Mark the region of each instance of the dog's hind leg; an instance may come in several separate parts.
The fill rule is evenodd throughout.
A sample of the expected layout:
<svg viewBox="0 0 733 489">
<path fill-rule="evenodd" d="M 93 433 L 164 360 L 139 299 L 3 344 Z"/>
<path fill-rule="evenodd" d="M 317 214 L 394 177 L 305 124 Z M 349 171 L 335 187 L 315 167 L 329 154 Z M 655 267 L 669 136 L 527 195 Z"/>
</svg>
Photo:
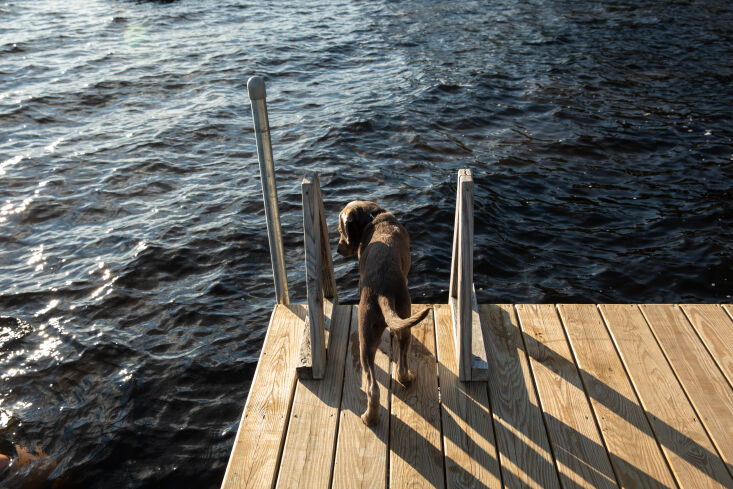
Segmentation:
<svg viewBox="0 0 733 489">
<path fill-rule="evenodd" d="M 375 373 L 375 355 L 385 328 L 387 324 L 377 318 L 378 307 L 376 307 L 361 303 L 359 310 L 359 324 L 360 358 L 363 371 L 367 377 L 367 406 L 366 410 L 361 417 L 362 421 L 368 426 L 374 425 L 379 421 L 380 397 L 380 393 Z"/>
<path fill-rule="evenodd" d="M 397 365 L 397 380 L 402 384 L 406 386 L 413 382 L 416 377 L 415 373 L 409 369 L 407 362 L 407 355 L 411 341 L 412 336 L 411 334 L 411 330 L 407 329 L 408 330 L 403 330 L 396 333 L 396 338 L 399 344 L 399 355 Z"/>
<path fill-rule="evenodd" d="M 368 426 L 378 423 L 379 418 L 380 396 L 379 386 L 376 380 L 375 369 L 376 344 L 365 345 L 362 341 L 360 347 L 360 357 L 363 371 L 367 374 L 367 407 L 361 418 L 364 423 Z"/>
<path fill-rule="evenodd" d="M 411 328 L 395 332 L 395 336 L 399 344 L 399 354 L 397 364 L 397 380 L 406 387 L 415 380 L 416 376 L 408 367 L 407 356 L 412 337 Z M 411 313 L 411 299 L 405 287 L 405 291 L 399 296 L 400 300 L 397 302 L 398 314 L 403 318 L 409 317 Z"/>
</svg>

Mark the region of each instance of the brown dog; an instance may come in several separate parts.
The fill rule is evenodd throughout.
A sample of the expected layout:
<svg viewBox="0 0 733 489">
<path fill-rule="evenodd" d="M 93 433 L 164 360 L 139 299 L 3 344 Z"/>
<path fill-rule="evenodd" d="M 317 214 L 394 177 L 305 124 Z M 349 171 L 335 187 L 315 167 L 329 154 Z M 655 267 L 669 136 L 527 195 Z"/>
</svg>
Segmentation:
<svg viewBox="0 0 733 489">
<path fill-rule="evenodd" d="M 352 201 L 340 213 L 338 226 L 340 237 L 337 251 L 346 258 L 358 254 L 360 266 L 360 295 L 358 328 L 360 344 L 360 360 L 368 379 L 367 408 L 361 418 L 366 425 L 372 425 L 379 420 L 379 389 L 376 381 L 374 360 L 381 337 L 386 327 L 397 338 L 400 348 L 397 366 L 397 380 L 405 386 L 415 379 L 415 374 L 407 367 L 407 353 L 411 339 L 410 328 L 424 319 L 430 311 L 429 307 L 411 317 L 411 300 L 407 285 L 407 275 L 411 264 L 409 235 L 403 226 L 398 223 L 395 216 L 373 202 L 363 201 Z"/>
</svg>

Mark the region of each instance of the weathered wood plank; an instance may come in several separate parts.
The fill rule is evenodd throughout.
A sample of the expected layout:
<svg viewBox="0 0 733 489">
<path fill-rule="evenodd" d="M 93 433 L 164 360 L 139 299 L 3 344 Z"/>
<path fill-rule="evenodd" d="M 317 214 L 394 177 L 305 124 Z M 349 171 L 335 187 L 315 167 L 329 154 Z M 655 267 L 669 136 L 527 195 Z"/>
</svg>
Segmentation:
<svg viewBox="0 0 733 489">
<path fill-rule="evenodd" d="M 300 379 L 297 384 L 276 487 L 280 489 L 295 488 L 319 488 L 328 489 L 330 484 L 334 457 L 343 383 L 344 367 L 351 320 L 351 306 L 335 305 L 330 316 L 328 334 L 328 367 L 325 377 L 321 380 Z"/>
<path fill-rule="evenodd" d="M 326 364 L 325 325 L 323 306 L 322 248 L 319 209 L 316 198 L 320 184 L 317 174 L 313 173 L 303 179 L 301 186 L 302 194 L 306 280 L 308 303 L 308 321 L 310 333 L 309 339 L 311 354 L 311 374 L 313 379 L 320 379 L 324 376 Z"/>
<path fill-rule="evenodd" d="M 473 358 L 472 351 L 473 316 L 472 311 L 473 273 L 473 182 L 470 170 L 459 170 L 458 177 L 454 239 L 454 247 L 452 257 L 451 286 L 449 293 L 453 322 L 454 334 L 459 372 L 459 379 L 463 381 L 471 380 Z"/>
<path fill-rule="evenodd" d="M 514 309 L 511 305 L 481 305 L 479 308 L 484 328 L 484 338 L 487 349 L 490 375 L 488 389 L 503 481 L 505 488 L 559 489 L 559 482 L 557 472 L 551 454 L 547 434 L 535 392 L 524 347 Z"/>
<path fill-rule="evenodd" d="M 313 379 L 312 356 L 312 352 L 310 338 L 310 320 L 307 312 L 303 323 L 301 339 L 298 356 L 298 362 L 296 368 L 297 377 L 302 380 Z M 323 300 L 324 328 L 325 333 L 324 340 L 327 351 L 328 345 L 328 331 L 333 307 L 333 303 L 329 300 Z"/>
<path fill-rule="evenodd" d="M 615 476 L 599 433 L 579 375 L 554 306 L 549 305 L 518 305 L 517 310 L 524 339 L 551 443 L 563 484 L 567 486 L 566 479 L 575 488 L 601 488 L 612 489 L 617 487 Z"/>
<path fill-rule="evenodd" d="M 471 320 L 471 333 L 470 338 L 471 346 L 470 365 L 471 363 L 470 375 L 468 379 L 461 379 L 459 374 L 459 380 L 466 381 L 486 381 L 489 377 L 487 355 L 483 337 L 481 320 L 475 293 L 472 286 L 472 307 L 470 312 Z M 457 300 L 451 297 L 449 300 L 449 311 L 451 314 L 454 343 L 454 348 L 458 351 L 459 336 L 457 322 L 458 313 L 457 308 Z"/>
<path fill-rule="evenodd" d="M 486 384 L 481 382 L 459 383 L 450 307 L 445 305 L 434 305 L 438 358 L 438 373 L 441 396 L 441 409 L 445 466 L 447 489 L 460 488 L 501 488 L 501 479 L 491 419 Z"/>
<path fill-rule="evenodd" d="M 408 354 L 408 365 L 417 377 L 407 388 L 398 382 L 396 362 L 391 365 L 393 374 L 391 398 L 390 437 L 390 463 L 389 486 L 393 488 L 444 488 L 443 459 L 441 444 L 440 412 L 435 351 L 435 337 L 433 316 L 429 315 L 422 322 L 412 328 L 412 339 Z M 397 342 L 393 341 L 393 359 L 399 354 Z M 413 306 L 412 315 L 424 308 Z M 380 424 L 386 421 L 380 419 Z"/>
<path fill-rule="evenodd" d="M 663 351 L 682 386 L 700 417 L 703 424 L 729 470 L 733 469 L 733 393 L 725 378 L 697 336 L 681 310 L 675 305 L 643 305 L 642 310 Z"/>
<path fill-rule="evenodd" d="M 370 428 L 365 425 L 360 418 L 367 405 L 366 391 L 367 387 L 366 375 L 362 373 L 359 355 L 358 318 L 358 307 L 354 305 L 352 312 L 352 325 L 345 362 L 345 369 L 338 438 L 335 459 L 332 489 L 377 489 L 386 487 L 389 434 L 390 367 L 391 339 L 389 334 L 384 334 L 375 357 L 375 371 L 380 390 L 380 422 L 375 426 Z"/>
<path fill-rule="evenodd" d="M 471 381 L 487 381 L 489 376 L 486 348 L 484 344 L 483 332 L 473 280 L 471 285 L 472 297 L 472 307 L 471 314 L 472 318 L 471 351 Z"/>
<path fill-rule="evenodd" d="M 641 403 L 646 412 L 652 428 L 660 445 L 681 488 L 714 488 L 733 487 L 733 481 L 723 465 L 698 418 L 653 336 L 638 306 L 634 305 L 601 305 L 600 309 Z"/>
<path fill-rule="evenodd" d="M 222 489 L 270 488 L 274 485 L 290 409 L 296 384 L 295 367 L 302 323 L 305 312 L 303 307 L 295 305 L 289 306 L 277 305 L 273 312 L 261 353 L 259 362 L 253 379 L 231 455 L 222 484 Z"/>
<path fill-rule="evenodd" d="M 706 304 L 694 305 L 686 304 L 681 306 L 691 323 L 715 360 L 731 387 L 733 387 L 733 321 L 721 306 L 716 304 Z"/>
<path fill-rule="evenodd" d="M 625 488 L 674 489 L 676 485 L 646 417 L 638 401 L 608 332 L 595 305 L 557 305 L 586 389 L 620 485 Z"/>
<path fill-rule="evenodd" d="M 318 213 L 319 228 L 321 235 L 320 241 L 321 245 L 322 281 L 324 296 L 331 299 L 334 303 L 338 303 L 338 297 L 334 271 L 328 230 L 320 185 L 320 180 L 318 180 L 315 190 L 315 201 Z"/>
</svg>

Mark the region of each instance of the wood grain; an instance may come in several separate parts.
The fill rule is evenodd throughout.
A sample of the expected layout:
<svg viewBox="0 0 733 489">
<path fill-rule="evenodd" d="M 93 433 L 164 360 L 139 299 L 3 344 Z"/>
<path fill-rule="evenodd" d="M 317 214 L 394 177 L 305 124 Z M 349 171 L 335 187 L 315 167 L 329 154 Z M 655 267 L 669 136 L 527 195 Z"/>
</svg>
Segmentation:
<svg viewBox="0 0 733 489">
<path fill-rule="evenodd" d="M 702 421 L 724 462 L 733 469 L 733 391 L 683 313 L 676 305 L 643 305 L 642 310 L 664 353 Z M 733 337 L 729 337 L 729 342 L 733 341 Z"/>
<path fill-rule="evenodd" d="M 360 418 L 367 405 L 366 391 L 367 387 L 366 375 L 362 373 L 359 356 L 358 317 L 357 305 L 352 310 L 352 325 L 346 358 L 338 438 L 335 458 L 333 480 L 333 489 L 377 489 L 386 487 L 389 431 L 390 368 L 391 339 L 389 334 L 384 334 L 375 358 L 375 371 L 380 390 L 380 422 L 375 426 L 370 428 L 365 425 Z"/>
<path fill-rule="evenodd" d="M 599 433 L 579 375 L 554 306 L 550 305 L 517 305 L 518 315 L 546 424 L 563 485 L 568 485 L 565 480 L 569 481 L 573 488 L 617 488 L 615 476 Z"/>
<path fill-rule="evenodd" d="M 305 262 L 308 305 L 308 322 L 310 334 L 309 340 L 311 355 L 311 376 L 315 379 L 322 379 L 325 373 L 326 361 L 325 330 L 323 304 L 322 250 L 319 208 L 316 198 L 319 186 L 318 176 L 314 173 L 304 178 L 301 185 L 302 193 Z"/>
<path fill-rule="evenodd" d="M 344 369 L 351 317 L 351 306 L 336 305 L 333 309 L 333 314 L 330 318 L 328 358 L 328 368 L 323 380 L 299 380 L 296 387 L 277 484 L 277 489 L 298 488 L 328 489 L 331 479 L 334 457 L 343 383 Z"/>
<path fill-rule="evenodd" d="M 625 488 L 675 488 L 676 484 L 636 396 L 596 306 L 588 305 L 558 305 L 558 309 L 592 406 L 620 485 Z"/>
<path fill-rule="evenodd" d="M 713 357 L 730 385 L 733 389 L 733 321 L 720 305 L 711 304 L 690 305 L 681 305 L 691 323 Z"/>
<path fill-rule="evenodd" d="M 321 244 L 320 251 L 321 249 L 322 277 L 322 281 L 324 296 L 331 299 L 334 303 L 338 303 L 338 296 L 333 266 L 332 255 L 328 230 L 320 185 L 320 180 L 318 179 L 314 189 L 315 202 L 318 213 L 318 226 L 320 230 L 321 236 L 320 240 Z"/>
<path fill-rule="evenodd" d="M 223 489 L 270 488 L 274 485 L 290 409 L 296 384 L 295 367 L 302 321 L 298 314 L 305 316 L 302 306 L 291 306 L 277 305 L 273 312 L 261 353 L 260 358 L 250 389 L 222 485 Z"/>
<path fill-rule="evenodd" d="M 392 366 L 393 376 L 391 398 L 390 437 L 390 462 L 389 485 L 393 488 L 444 488 L 443 459 L 441 443 L 440 413 L 435 348 L 434 316 L 428 315 L 422 322 L 411 328 L 412 339 L 408 354 L 408 365 L 417 377 L 407 388 L 396 380 L 397 370 L 395 362 Z M 398 358 L 398 346 L 394 340 L 393 358 Z M 412 315 L 422 310 L 423 306 L 413 306 Z"/>
<path fill-rule="evenodd" d="M 733 487 L 733 481 L 718 456 L 704 429 L 652 334 L 638 306 L 634 305 L 601 305 L 600 309 L 640 401 L 658 441 L 681 488 L 712 488 Z"/>
<path fill-rule="evenodd" d="M 304 322 L 302 326 L 301 342 L 299 347 L 298 360 L 296 367 L 296 372 L 298 379 L 302 380 L 313 379 L 312 356 L 312 352 L 310 340 L 310 320 L 306 311 Z M 333 307 L 333 303 L 329 300 L 325 299 L 323 303 L 324 325 L 324 340 L 327 352 L 329 339 L 328 332 Z"/>
<path fill-rule="evenodd" d="M 557 472 L 551 454 L 547 434 L 535 392 L 524 347 L 514 309 L 511 305 L 481 305 L 479 308 L 484 328 L 484 337 L 491 375 L 488 384 L 488 389 L 504 487 L 511 488 L 559 489 L 559 482 Z"/>
<path fill-rule="evenodd" d="M 445 305 L 434 305 L 438 358 L 438 373 L 441 396 L 441 408 L 445 469 L 447 489 L 472 488 L 501 489 L 500 469 L 498 462 L 489 406 L 486 384 L 482 382 L 473 382 L 463 383 L 459 381 L 452 327 L 451 309 Z"/>
<path fill-rule="evenodd" d="M 470 170 L 459 170 L 458 177 L 455 224 L 452 259 L 451 284 L 449 294 L 453 319 L 453 326 L 459 372 L 459 379 L 464 381 L 471 380 L 472 366 L 473 362 L 472 351 L 473 316 L 472 311 L 473 271 L 473 182 Z"/>
</svg>

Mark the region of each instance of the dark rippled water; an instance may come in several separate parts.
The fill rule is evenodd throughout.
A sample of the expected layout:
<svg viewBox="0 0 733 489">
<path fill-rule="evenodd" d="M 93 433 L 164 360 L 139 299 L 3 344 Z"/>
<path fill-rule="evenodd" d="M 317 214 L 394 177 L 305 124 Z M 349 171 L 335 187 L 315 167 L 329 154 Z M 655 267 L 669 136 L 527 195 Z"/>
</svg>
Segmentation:
<svg viewBox="0 0 733 489">
<path fill-rule="evenodd" d="M 56 487 L 111 488 L 218 487 L 226 464 L 273 303 L 273 291 L 246 80 L 253 73 L 267 79 L 291 296 L 305 301 L 299 180 L 307 170 L 319 170 L 332 228 L 340 206 L 357 197 L 378 201 L 395 213 L 411 233 L 413 242 L 412 295 L 416 302 L 446 301 L 457 168 L 472 168 L 476 182 L 476 281 L 481 302 L 730 302 L 733 231 L 733 5 L 729 0 L 651 1 L 369 1 L 248 2 L 231 0 L 148 3 L 102 0 L 82 2 L 0 1 L 0 315 L 0 452 L 13 453 L 12 444 L 42 448 L 57 464 L 50 477 Z M 357 278 L 355 263 L 335 258 L 341 296 L 354 301 Z"/>
</svg>

